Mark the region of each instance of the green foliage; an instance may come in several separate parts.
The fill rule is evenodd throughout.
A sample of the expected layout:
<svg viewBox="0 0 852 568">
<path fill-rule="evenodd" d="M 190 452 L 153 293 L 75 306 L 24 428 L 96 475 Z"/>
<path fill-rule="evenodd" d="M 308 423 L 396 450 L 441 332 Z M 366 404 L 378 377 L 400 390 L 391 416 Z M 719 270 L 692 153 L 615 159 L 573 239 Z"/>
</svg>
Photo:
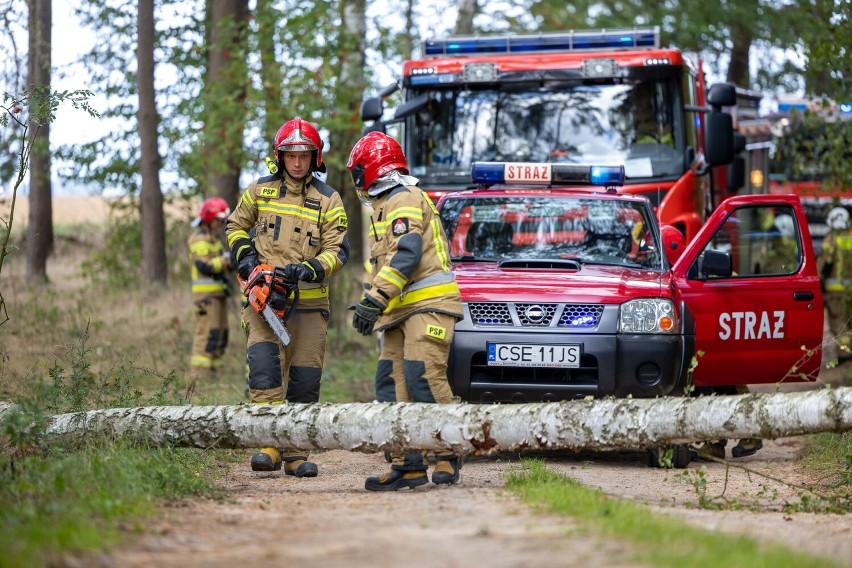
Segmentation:
<svg viewBox="0 0 852 568">
<path fill-rule="evenodd" d="M 100 550 L 120 540 L 119 521 L 137 521 L 155 514 L 154 503 L 159 500 L 173 500 L 188 496 L 220 497 L 221 491 L 216 488 L 210 472 L 216 472 L 216 461 L 223 459 L 224 453 L 191 449 L 147 448 L 122 442 L 116 444 L 95 440 L 76 450 L 53 447 L 32 455 L 6 462 L 0 473 L 0 537 L 0 566 L 37 566 L 49 564 L 49 559 L 61 553 Z"/>
<path fill-rule="evenodd" d="M 354 336 L 351 327 L 343 330 L 329 329 L 328 346 L 321 387 L 321 401 L 336 403 L 353 402 L 369 402 L 375 399 L 374 377 L 377 359 L 377 346 L 375 337 Z"/>
<path fill-rule="evenodd" d="M 685 470 L 677 476 L 694 487 L 698 508 L 713 510 L 746 510 L 762 512 L 769 510 L 777 510 L 789 513 L 798 512 L 847 514 L 852 513 L 852 433 L 848 432 L 842 434 L 824 433 L 810 437 L 807 449 L 801 460 L 812 472 L 808 479 L 822 479 L 823 482 L 811 483 L 806 486 L 792 485 L 763 472 L 751 470 L 747 467 L 718 461 L 728 468 L 735 467 L 746 470 L 752 475 L 766 478 L 775 483 L 776 490 L 765 484 L 754 496 L 727 497 L 724 491 L 719 495 L 707 495 L 708 486 L 705 467 Z M 782 485 L 790 486 L 798 490 L 798 500 L 787 498 L 779 503 L 778 487 Z"/>
<path fill-rule="evenodd" d="M 144 281 L 142 241 L 142 225 L 135 204 L 119 202 L 113 205 L 113 213 L 105 228 L 103 245 L 93 251 L 89 258 L 81 263 L 82 275 L 93 283 L 99 283 L 113 288 L 122 289 L 137 288 Z M 172 222 L 167 226 L 166 243 L 167 254 L 171 261 L 169 267 L 171 277 L 181 281 L 188 272 L 188 258 L 185 244 L 187 233 L 186 223 Z"/>
<path fill-rule="evenodd" d="M 99 282 L 113 287 L 125 289 L 144 281 L 143 272 L 143 261 L 141 244 L 142 240 L 142 225 L 138 218 L 128 215 L 114 218 L 109 224 L 106 230 L 104 247 L 92 252 L 90 259 L 84 261 L 82 265 L 83 275 L 93 282 Z"/>
<path fill-rule="evenodd" d="M 53 555 L 66 551 L 99 550 L 120 539 L 117 520 L 136 520 L 155 513 L 153 506 L 157 500 L 178 499 L 189 495 L 215 497 L 222 493 L 214 484 L 215 462 L 227 458 L 228 453 L 189 449 L 153 448 L 128 440 L 115 441 L 94 437 L 72 445 L 46 441 L 45 432 L 50 415 L 96 408 L 137 406 L 143 404 L 182 404 L 184 399 L 173 374 L 163 378 L 160 388 L 147 397 L 133 385 L 139 378 L 139 370 L 122 365 L 103 375 L 93 374 L 90 359 L 92 355 L 86 332 L 81 339 L 68 348 L 69 370 L 57 363 L 49 371 L 50 382 L 33 380 L 31 389 L 19 398 L 18 405 L 6 413 L 0 429 L 0 527 L 1 566 L 27 566 L 48 564 Z"/>
<path fill-rule="evenodd" d="M 848 191 L 852 186 L 852 126 L 852 120 L 839 120 L 831 115 L 831 111 L 825 108 L 821 110 L 809 110 L 802 114 L 794 113 L 782 136 L 776 139 L 774 149 L 773 162 L 781 175 L 792 181 L 816 181 L 822 184 L 826 192 L 835 191 Z M 816 102 L 818 106 L 826 107 L 830 106 L 830 101 L 824 99 Z"/>
<path fill-rule="evenodd" d="M 840 495 L 845 496 L 847 506 L 852 512 L 852 432 L 845 432 L 840 434 L 830 433 L 822 433 L 812 437 L 802 460 L 825 480 L 828 489 L 836 491 Z"/>
<path fill-rule="evenodd" d="M 652 513 L 645 507 L 630 501 L 613 499 L 598 490 L 585 487 L 572 479 L 558 474 L 547 468 L 543 461 L 526 461 L 522 471 L 511 473 L 505 486 L 526 501 L 540 506 L 546 511 L 570 516 L 580 524 L 607 539 L 627 540 L 636 547 L 636 562 L 654 566 L 691 567 L 743 566 L 756 567 L 795 566 L 810 567 L 835 565 L 829 561 L 793 552 L 780 546 L 763 546 L 749 538 L 702 530 L 685 524 L 677 519 Z"/>
</svg>

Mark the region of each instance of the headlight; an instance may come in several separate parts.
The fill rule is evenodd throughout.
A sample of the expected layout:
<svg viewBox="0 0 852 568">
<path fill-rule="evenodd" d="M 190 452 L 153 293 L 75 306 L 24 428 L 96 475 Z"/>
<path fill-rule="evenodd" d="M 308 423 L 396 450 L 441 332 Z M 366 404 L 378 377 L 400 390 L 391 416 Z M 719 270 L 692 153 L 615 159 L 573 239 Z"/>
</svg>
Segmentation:
<svg viewBox="0 0 852 568">
<path fill-rule="evenodd" d="M 678 327 L 673 303 L 667 299 L 639 299 L 626 302 L 620 307 L 619 328 L 620 333 L 675 333 Z"/>
</svg>

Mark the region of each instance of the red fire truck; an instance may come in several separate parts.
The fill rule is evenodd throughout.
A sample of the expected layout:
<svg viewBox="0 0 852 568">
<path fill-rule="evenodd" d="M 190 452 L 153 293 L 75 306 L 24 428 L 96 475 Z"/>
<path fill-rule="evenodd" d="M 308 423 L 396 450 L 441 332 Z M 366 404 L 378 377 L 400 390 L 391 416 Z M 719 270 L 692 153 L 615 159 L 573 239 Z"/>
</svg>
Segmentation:
<svg viewBox="0 0 852 568">
<path fill-rule="evenodd" d="M 794 194 L 799 196 L 805 209 L 814 243 L 816 247 L 829 232 L 825 216 L 832 207 L 841 206 L 852 212 L 852 187 L 829 183 L 819 155 L 822 150 L 814 141 L 825 137 L 825 128 L 831 125 L 852 125 L 852 104 L 826 104 L 805 97 L 781 96 L 777 98 L 777 108 L 768 118 L 772 125 L 773 137 L 773 154 L 770 162 L 769 191 L 775 194 Z"/>
<path fill-rule="evenodd" d="M 403 126 L 396 134 L 403 144 L 411 171 L 435 201 L 445 193 L 470 188 L 471 163 L 478 161 L 571 164 L 624 164 L 627 179 L 621 192 L 648 196 L 661 222 L 677 227 L 691 241 L 715 203 L 713 185 L 717 176 L 706 175 L 717 165 L 722 173 L 733 158 L 732 117 L 722 109 L 736 105 L 735 87 L 723 83 L 706 90 L 700 62 L 693 63 L 678 50 L 660 47 L 659 27 L 622 30 L 572 31 L 563 33 L 431 39 L 422 42 L 422 58 L 404 62 L 402 82 L 404 102 L 386 119 L 383 100 L 399 88 L 396 82 L 362 104 L 362 119 L 368 123 L 364 130 L 385 130 L 390 123 Z"/>
</svg>

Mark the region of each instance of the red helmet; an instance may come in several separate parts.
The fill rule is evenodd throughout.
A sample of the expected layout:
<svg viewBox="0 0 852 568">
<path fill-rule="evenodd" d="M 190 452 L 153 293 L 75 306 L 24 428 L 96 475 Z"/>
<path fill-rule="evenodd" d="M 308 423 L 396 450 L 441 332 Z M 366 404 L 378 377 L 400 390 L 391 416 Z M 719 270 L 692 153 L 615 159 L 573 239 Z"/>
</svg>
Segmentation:
<svg viewBox="0 0 852 568">
<path fill-rule="evenodd" d="M 212 197 L 205 200 L 202 204 L 198 213 L 198 218 L 202 223 L 210 224 L 214 219 L 225 220 L 230 214 L 230 209 L 226 201 L 220 197 Z"/>
<path fill-rule="evenodd" d="M 377 178 L 393 170 L 402 170 L 405 175 L 409 173 L 406 158 L 399 143 L 393 138 L 381 132 L 375 131 L 367 134 L 358 141 L 352 149 L 347 166 L 352 175 L 353 182 L 359 191 L 366 191 Z"/>
<path fill-rule="evenodd" d="M 316 128 L 308 122 L 298 117 L 296 117 L 282 125 L 276 134 L 273 148 L 277 155 L 277 151 L 288 151 L 292 152 L 305 151 L 310 151 L 315 153 L 315 166 L 318 170 L 322 165 L 322 140 Z"/>
</svg>

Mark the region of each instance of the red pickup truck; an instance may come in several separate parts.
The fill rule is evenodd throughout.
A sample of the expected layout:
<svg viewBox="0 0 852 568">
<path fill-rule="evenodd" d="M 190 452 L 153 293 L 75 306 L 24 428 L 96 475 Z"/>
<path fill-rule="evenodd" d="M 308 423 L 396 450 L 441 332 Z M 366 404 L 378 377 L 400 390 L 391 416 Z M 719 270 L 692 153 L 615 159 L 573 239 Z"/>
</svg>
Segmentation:
<svg viewBox="0 0 852 568">
<path fill-rule="evenodd" d="M 688 245 L 674 227 L 660 224 L 647 197 L 619 193 L 624 169 L 557 164 L 510 164 L 474 163 L 471 176 L 479 188 L 445 195 L 437 205 L 450 243 L 455 275 L 462 294 L 465 318 L 456 325 L 448 375 L 455 394 L 468 402 L 498 402 L 551 401 L 591 396 L 648 397 L 688 392 L 690 386 L 716 386 L 816 379 L 820 366 L 823 323 L 823 301 L 804 210 L 797 196 L 755 195 L 733 197 L 723 201 Z"/>
</svg>

